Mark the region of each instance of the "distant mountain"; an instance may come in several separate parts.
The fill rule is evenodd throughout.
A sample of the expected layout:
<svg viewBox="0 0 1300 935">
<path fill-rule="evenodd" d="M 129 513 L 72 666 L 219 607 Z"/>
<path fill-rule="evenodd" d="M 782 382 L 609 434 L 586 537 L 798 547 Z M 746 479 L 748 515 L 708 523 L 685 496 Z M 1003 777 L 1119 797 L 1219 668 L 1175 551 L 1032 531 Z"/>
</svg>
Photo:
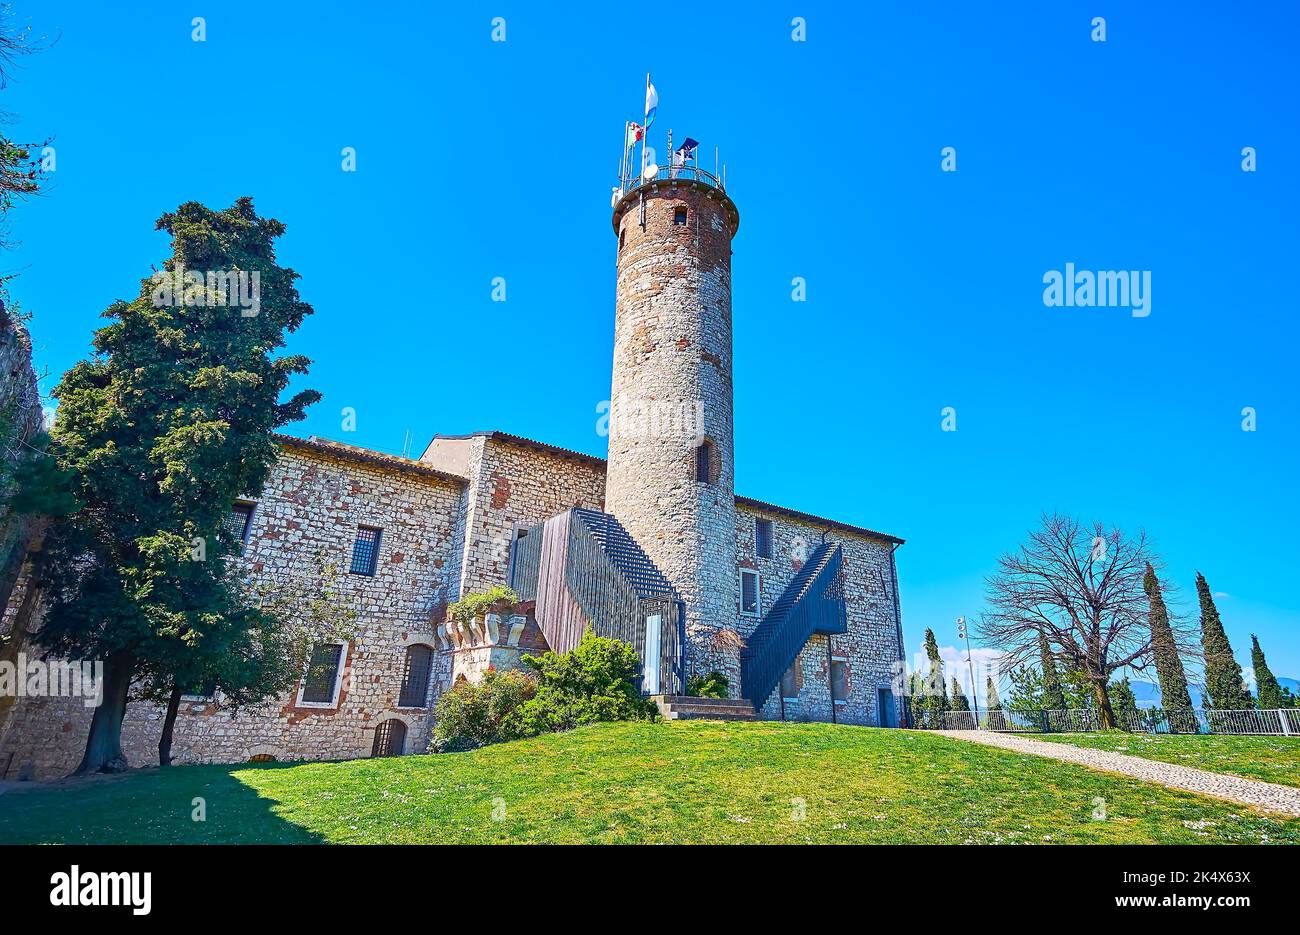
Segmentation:
<svg viewBox="0 0 1300 935">
<path fill-rule="evenodd" d="M 1156 707 L 1160 706 L 1160 689 L 1156 683 L 1134 680 L 1130 683 L 1140 708 Z M 1279 676 L 1278 681 L 1283 688 L 1287 688 L 1294 694 L 1300 694 L 1300 680 Z M 1194 685 L 1190 687 L 1192 704 L 1199 708 L 1204 688 Z"/>
</svg>

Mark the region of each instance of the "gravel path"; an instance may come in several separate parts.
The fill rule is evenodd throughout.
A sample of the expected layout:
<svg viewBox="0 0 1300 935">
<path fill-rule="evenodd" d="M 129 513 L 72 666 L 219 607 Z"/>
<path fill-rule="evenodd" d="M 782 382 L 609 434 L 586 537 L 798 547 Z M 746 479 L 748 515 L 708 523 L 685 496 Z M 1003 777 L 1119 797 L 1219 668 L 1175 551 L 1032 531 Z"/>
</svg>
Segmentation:
<svg viewBox="0 0 1300 935">
<path fill-rule="evenodd" d="M 1300 817 L 1300 789 L 1107 751 L 1039 741 L 1022 735 L 982 731 L 944 731 L 935 732 L 949 737 L 1077 764 L 1120 774 L 1182 790 L 1203 794 L 1294 817 Z"/>
</svg>

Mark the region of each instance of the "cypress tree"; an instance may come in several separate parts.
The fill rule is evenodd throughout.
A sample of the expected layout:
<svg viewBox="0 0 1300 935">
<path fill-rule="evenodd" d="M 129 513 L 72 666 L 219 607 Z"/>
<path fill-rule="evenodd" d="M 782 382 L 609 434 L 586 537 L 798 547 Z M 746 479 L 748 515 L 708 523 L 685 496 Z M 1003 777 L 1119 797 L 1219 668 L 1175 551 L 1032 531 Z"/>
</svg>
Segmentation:
<svg viewBox="0 0 1300 935">
<path fill-rule="evenodd" d="M 954 675 L 951 680 L 952 700 L 952 710 L 962 712 L 969 712 L 971 707 L 969 702 L 957 680 Z"/>
<path fill-rule="evenodd" d="M 1278 681 L 1269 668 L 1256 636 L 1252 633 L 1252 665 L 1254 669 L 1259 707 L 1266 710 L 1286 708 L 1291 706 Z"/>
<path fill-rule="evenodd" d="M 1055 664 L 1055 659 L 1046 635 L 1040 631 L 1039 640 L 1042 674 L 1042 700 L 1044 708 L 1048 710 L 1066 710 L 1066 703 L 1059 676 Z"/>
<path fill-rule="evenodd" d="M 1113 709 L 1117 716 L 1118 726 L 1126 730 L 1132 730 L 1137 720 L 1138 710 L 1135 694 L 1132 688 L 1129 678 L 1126 674 L 1122 679 L 1111 683 L 1109 691 Z M 1184 712 L 1184 716 L 1190 716 L 1190 703 L 1188 709 Z"/>
<path fill-rule="evenodd" d="M 1191 700 L 1184 668 L 1170 623 L 1159 580 L 1152 565 L 1147 563 L 1143 586 L 1148 598 L 1151 644 L 1161 695 L 1161 705 L 1173 729 L 1180 732 L 1194 729 Z M 1126 675 L 1122 684 L 1128 686 Z"/>
<path fill-rule="evenodd" d="M 1255 707 L 1254 700 L 1245 687 L 1241 668 L 1235 659 L 1207 582 L 1203 575 L 1197 572 L 1196 585 L 1200 604 L 1202 639 L 1205 667 L 1206 688 L 1214 708 L 1224 710 L 1251 709 Z"/>
<path fill-rule="evenodd" d="M 929 672 L 927 676 L 927 707 L 929 726 L 937 729 L 943 727 L 944 715 L 949 709 L 942 661 L 940 657 L 936 639 L 931 628 L 926 629 L 925 646 L 929 664 Z"/>
<path fill-rule="evenodd" d="M 986 703 L 987 707 L 990 712 L 1003 710 L 1002 708 L 996 685 L 992 677 L 988 676 L 986 686 Z"/>
</svg>

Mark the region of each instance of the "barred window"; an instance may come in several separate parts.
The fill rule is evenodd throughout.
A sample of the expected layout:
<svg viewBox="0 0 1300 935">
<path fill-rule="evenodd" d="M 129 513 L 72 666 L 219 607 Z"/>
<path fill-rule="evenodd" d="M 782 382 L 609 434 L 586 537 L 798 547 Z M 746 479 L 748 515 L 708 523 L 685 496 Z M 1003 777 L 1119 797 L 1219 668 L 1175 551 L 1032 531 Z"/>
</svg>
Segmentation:
<svg viewBox="0 0 1300 935">
<path fill-rule="evenodd" d="M 369 576 L 375 576 L 380 546 L 381 529 L 359 525 L 353 551 L 350 572 L 354 574 Z"/>
<path fill-rule="evenodd" d="M 254 510 L 254 504 L 242 502 L 234 503 L 230 510 L 223 519 L 222 526 L 224 533 L 235 546 L 236 552 L 242 554 L 248 535 Z"/>
<path fill-rule="evenodd" d="M 846 701 L 849 693 L 849 669 L 847 659 L 831 659 L 831 688 L 833 702 L 842 703 Z"/>
<path fill-rule="evenodd" d="M 758 616 L 760 612 L 760 600 L 759 573 L 750 569 L 741 569 L 741 614 L 748 616 Z"/>
<path fill-rule="evenodd" d="M 756 553 L 759 558 L 768 559 L 772 558 L 772 521 L 767 519 L 756 519 L 755 533 L 756 543 Z"/>
<path fill-rule="evenodd" d="M 336 643 L 325 643 L 314 646 L 303 682 L 299 701 L 306 704 L 331 705 L 336 702 L 344 645 Z"/>
<path fill-rule="evenodd" d="M 398 707 L 425 707 L 432 665 L 432 650 L 426 645 L 415 645 L 408 648 L 405 655 L 404 669 Z"/>
<path fill-rule="evenodd" d="M 401 756 L 405 751 L 406 726 L 403 722 L 394 718 L 383 720 L 376 728 L 372 752 L 372 757 L 380 757 Z"/>
</svg>

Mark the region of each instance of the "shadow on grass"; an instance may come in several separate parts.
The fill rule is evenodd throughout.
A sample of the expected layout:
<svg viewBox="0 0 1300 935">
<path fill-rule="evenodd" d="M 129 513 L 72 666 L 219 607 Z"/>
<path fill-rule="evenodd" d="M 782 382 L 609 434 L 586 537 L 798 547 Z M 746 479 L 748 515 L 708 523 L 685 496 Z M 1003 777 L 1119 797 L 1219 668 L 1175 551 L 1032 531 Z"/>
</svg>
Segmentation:
<svg viewBox="0 0 1300 935">
<path fill-rule="evenodd" d="M 122 776 L 94 777 L 9 789 L 0 795 L 0 844 L 23 843 L 104 844 L 153 843 L 226 844 L 235 843 L 324 843 L 324 838 L 276 814 L 277 801 L 261 796 L 235 774 L 293 767 L 295 763 L 270 763 L 138 769 Z"/>
</svg>

